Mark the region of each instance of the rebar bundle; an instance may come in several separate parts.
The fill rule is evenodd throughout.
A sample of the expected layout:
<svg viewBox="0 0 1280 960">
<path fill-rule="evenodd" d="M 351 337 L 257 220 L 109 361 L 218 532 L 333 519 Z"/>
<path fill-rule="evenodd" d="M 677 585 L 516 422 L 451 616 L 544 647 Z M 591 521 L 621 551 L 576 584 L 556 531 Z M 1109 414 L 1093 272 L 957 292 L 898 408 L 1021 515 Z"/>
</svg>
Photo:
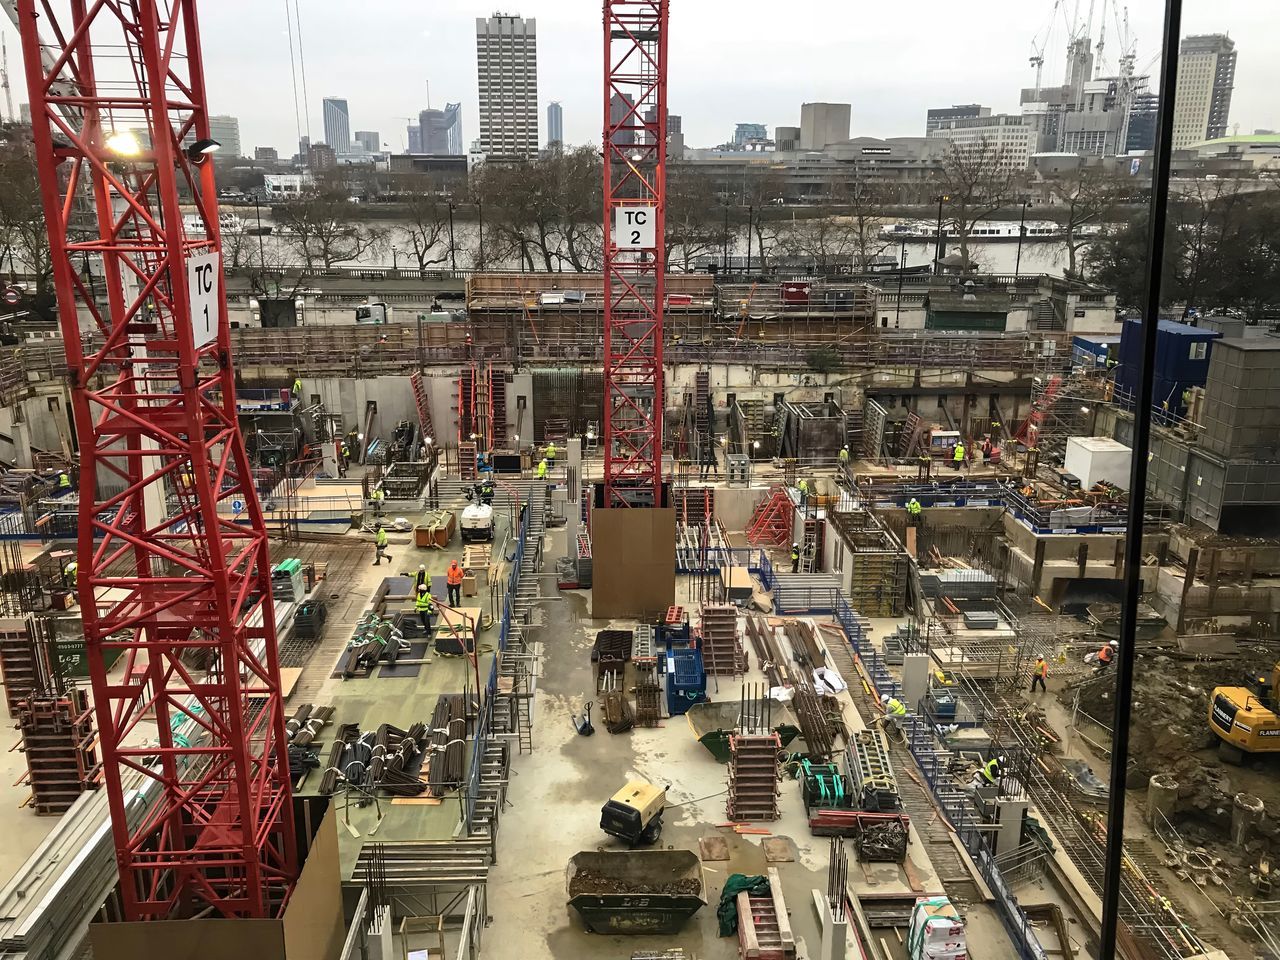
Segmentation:
<svg viewBox="0 0 1280 960">
<path fill-rule="evenodd" d="M 461 785 L 464 774 L 464 760 L 467 729 L 465 698 L 463 694 L 446 694 L 439 697 L 429 725 L 428 781 L 431 795 L 437 797 Z"/>
</svg>

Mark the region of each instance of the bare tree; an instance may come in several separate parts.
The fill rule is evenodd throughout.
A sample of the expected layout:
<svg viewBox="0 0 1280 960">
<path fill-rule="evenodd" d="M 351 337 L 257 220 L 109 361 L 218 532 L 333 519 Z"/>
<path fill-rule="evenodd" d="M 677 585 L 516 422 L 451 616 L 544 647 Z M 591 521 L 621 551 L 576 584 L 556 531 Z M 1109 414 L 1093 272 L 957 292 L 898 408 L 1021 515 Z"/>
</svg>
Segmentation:
<svg viewBox="0 0 1280 960">
<path fill-rule="evenodd" d="M 511 250 L 522 269 L 550 272 L 598 269 L 602 227 L 600 221 L 602 169 L 599 154 L 589 146 L 573 150 L 556 152 L 521 165 L 485 165 L 476 177 L 476 196 L 485 206 L 485 256 L 494 260 L 493 249 L 504 248 Z"/>
<path fill-rule="evenodd" d="M 16 141 L 0 142 L 0 255 L 1 265 L 28 270 L 34 276 L 36 292 L 42 294 L 50 287 L 52 278 L 52 261 L 34 158 L 28 146 Z"/>
<path fill-rule="evenodd" d="M 356 222 L 354 216 L 356 208 L 349 200 L 346 191 L 330 188 L 317 189 L 275 209 L 275 219 L 286 235 L 289 244 L 303 260 L 308 270 L 319 266 L 327 270 L 340 263 L 356 260 L 368 253 L 380 251 L 385 245 L 386 236 L 383 230 Z"/>
<path fill-rule="evenodd" d="M 449 201 L 443 198 L 433 189 L 434 183 L 424 177 L 420 183 L 415 184 L 416 189 L 405 198 L 406 224 L 406 234 L 419 271 L 425 271 L 431 266 L 449 261 L 451 252 L 448 245 L 449 231 Z"/>
<path fill-rule="evenodd" d="M 779 243 L 785 254 L 806 260 L 816 271 L 825 272 L 855 260 L 857 256 L 857 243 L 850 218 L 826 210 L 822 215 L 793 222 Z"/>
<path fill-rule="evenodd" d="M 970 238 L 976 226 L 1007 203 L 1013 196 L 1018 174 L 1010 151 L 983 136 L 973 143 L 952 143 L 942 158 L 939 181 L 944 197 L 943 223 L 956 229 L 960 257 L 968 264 Z"/>
<path fill-rule="evenodd" d="M 727 208 L 716 203 L 712 183 L 703 173 L 676 166 L 668 175 L 666 198 L 666 233 L 665 256 L 668 267 L 675 260 L 687 272 L 691 270 L 693 261 L 698 257 L 719 252 L 726 240 L 725 216 Z"/>
<path fill-rule="evenodd" d="M 1094 168 L 1081 167 L 1062 177 L 1056 178 L 1049 183 L 1049 193 L 1065 214 L 1062 243 L 1068 255 L 1067 278 L 1081 278 L 1081 250 L 1089 241 L 1089 236 L 1081 229 L 1087 224 L 1098 224 L 1116 204 L 1121 188 L 1119 180 Z"/>
</svg>

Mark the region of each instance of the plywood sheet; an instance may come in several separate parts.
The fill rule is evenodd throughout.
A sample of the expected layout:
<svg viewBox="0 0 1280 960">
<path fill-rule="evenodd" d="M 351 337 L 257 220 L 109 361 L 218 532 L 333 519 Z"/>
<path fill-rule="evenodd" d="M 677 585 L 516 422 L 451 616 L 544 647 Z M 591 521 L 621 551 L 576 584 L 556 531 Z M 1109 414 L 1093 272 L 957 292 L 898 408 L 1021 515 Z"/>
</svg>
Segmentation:
<svg viewBox="0 0 1280 960">
<path fill-rule="evenodd" d="M 591 528 L 593 560 L 592 616 L 598 618 L 645 617 L 659 615 L 675 602 L 675 510 L 670 508 L 660 509 L 601 508 L 591 511 Z"/>
</svg>

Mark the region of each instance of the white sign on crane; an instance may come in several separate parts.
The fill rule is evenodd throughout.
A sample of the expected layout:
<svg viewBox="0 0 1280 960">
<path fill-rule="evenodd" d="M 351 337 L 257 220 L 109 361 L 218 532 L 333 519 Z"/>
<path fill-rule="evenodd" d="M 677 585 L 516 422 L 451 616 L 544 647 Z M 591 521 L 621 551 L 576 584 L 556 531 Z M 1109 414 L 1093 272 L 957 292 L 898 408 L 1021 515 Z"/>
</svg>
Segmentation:
<svg viewBox="0 0 1280 960">
<path fill-rule="evenodd" d="M 616 246 L 621 249 L 653 249 L 657 248 L 656 235 L 656 219 L 657 208 L 653 206 L 620 206 L 615 208 L 614 238 Z"/>
</svg>

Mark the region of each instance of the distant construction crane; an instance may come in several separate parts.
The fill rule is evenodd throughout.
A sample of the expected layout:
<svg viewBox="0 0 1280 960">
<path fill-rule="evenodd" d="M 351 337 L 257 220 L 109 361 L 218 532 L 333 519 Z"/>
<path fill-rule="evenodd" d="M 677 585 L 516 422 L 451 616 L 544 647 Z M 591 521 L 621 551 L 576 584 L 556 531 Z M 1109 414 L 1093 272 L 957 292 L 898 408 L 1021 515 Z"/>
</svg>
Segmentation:
<svg viewBox="0 0 1280 960">
<path fill-rule="evenodd" d="M 667 43 L 668 0 L 604 0 L 605 89 L 604 94 L 604 425 L 604 507 L 662 507 L 663 325 L 665 298 L 665 231 Z"/>
<path fill-rule="evenodd" d="M 21 34 L 39 177 L 80 453 L 78 528 L 79 597 L 125 920 L 202 917 L 271 918 L 280 916 L 297 880 L 298 864 L 278 663 L 267 538 L 236 411 L 212 152 L 195 0 L 140 0 L 53 5 L 36 0 L 1 0 Z M 91 254 L 103 262 L 96 298 L 80 273 L 81 259 Z M 150 799 L 146 815 L 132 822 L 127 812 L 135 789 Z M 195 206 L 201 227 L 184 226 L 184 204 Z M 108 678 L 106 663 L 124 653 L 125 670 Z M 138 734 L 144 720 L 155 723 L 155 743 Z"/>
</svg>

